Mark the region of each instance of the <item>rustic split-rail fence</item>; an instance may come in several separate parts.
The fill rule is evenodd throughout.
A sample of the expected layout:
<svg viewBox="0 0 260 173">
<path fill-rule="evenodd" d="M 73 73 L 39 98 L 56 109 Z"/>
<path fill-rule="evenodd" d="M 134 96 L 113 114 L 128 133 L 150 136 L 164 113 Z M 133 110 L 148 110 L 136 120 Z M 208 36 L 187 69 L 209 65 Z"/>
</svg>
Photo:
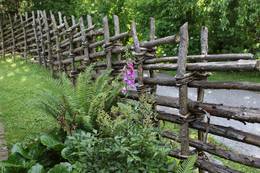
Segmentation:
<svg viewBox="0 0 260 173">
<path fill-rule="evenodd" d="M 132 99 L 138 99 L 140 93 L 149 92 L 156 95 L 156 85 L 179 87 L 179 97 L 155 96 L 156 105 L 164 106 L 178 109 L 179 113 L 169 113 L 158 111 L 158 118 L 163 121 L 180 124 L 180 133 L 176 134 L 170 131 L 163 132 L 163 136 L 180 143 L 180 150 L 171 151 L 168 155 L 178 158 L 183 159 L 194 153 L 198 153 L 198 157 L 196 165 L 202 172 L 206 171 L 214 173 L 235 173 L 241 171 L 211 162 L 204 153 L 208 153 L 242 164 L 252 167 L 260 168 L 260 158 L 241 154 L 213 144 L 207 140 L 208 133 L 227 138 L 235 141 L 260 147 L 260 135 L 239 130 L 235 128 L 218 125 L 210 123 L 210 116 L 213 116 L 240 121 L 242 126 L 248 123 L 260 123 L 260 109 L 256 108 L 230 106 L 221 104 L 209 103 L 204 102 L 204 89 L 232 89 L 237 90 L 260 91 L 260 84 L 241 82 L 216 82 L 208 81 L 209 72 L 218 71 L 260 71 L 260 62 L 253 59 L 253 54 L 208 54 L 208 29 L 202 26 L 201 33 L 201 55 L 188 55 L 188 46 L 189 40 L 187 23 L 180 27 L 180 32 L 175 35 L 168 36 L 163 38 L 156 38 L 155 27 L 155 21 L 152 17 L 150 20 L 150 39 L 146 41 L 140 42 L 137 35 L 136 25 L 133 21 L 130 31 L 120 32 L 119 19 L 115 14 L 113 17 L 113 27 L 109 27 L 108 17 L 103 17 L 103 27 L 99 28 L 93 22 L 91 16 L 88 15 L 77 19 L 73 16 L 65 16 L 60 13 L 56 13 L 41 11 L 12 15 L 2 14 L 0 22 L 0 49 L 1 58 L 5 58 L 8 55 L 15 57 L 20 54 L 22 58 L 31 62 L 36 62 L 50 69 L 53 75 L 58 73 L 64 71 L 71 77 L 74 84 L 78 73 L 88 65 L 94 63 L 97 71 L 108 68 L 112 68 L 114 73 L 119 72 L 128 61 L 124 55 L 132 51 L 133 58 L 138 75 L 137 74 L 138 91 L 131 92 L 128 97 Z M 156 48 L 165 44 L 179 44 L 178 56 L 157 57 Z M 160 70 L 176 71 L 176 76 L 168 79 L 157 77 L 155 72 Z M 188 87 L 197 88 L 197 101 L 188 99 Z M 195 139 L 190 138 L 189 131 L 190 128 L 198 131 L 198 137 Z M 133 45 L 126 44 L 130 38 L 133 40 Z M 149 76 L 143 75 L 146 70 Z M 111 35 L 111 30 L 113 30 L 114 35 Z"/>
</svg>

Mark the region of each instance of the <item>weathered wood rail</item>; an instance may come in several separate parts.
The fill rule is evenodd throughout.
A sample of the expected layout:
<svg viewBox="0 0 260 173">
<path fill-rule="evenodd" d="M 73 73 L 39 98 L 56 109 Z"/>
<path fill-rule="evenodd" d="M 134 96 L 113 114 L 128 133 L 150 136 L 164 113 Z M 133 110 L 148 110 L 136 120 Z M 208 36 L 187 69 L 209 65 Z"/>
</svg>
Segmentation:
<svg viewBox="0 0 260 173">
<path fill-rule="evenodd" d="M 60 13 L 56 14 L 43 11 L 38 11 L 11 16 L 6 14 L 1 14 L 0 27 L 0 53 L 2 60 L 9 54 L 15 59 L 17 54 L 27 61 L 38 63 L 51 70 L 53 75 L 57 75 L 64 70 L 72 79 L 75 86 L 78 73 L 90 64 L 94 64 L 97 72 L 103 69 L 109 68 L 113 68 L 113 74 L 118 74 L 127 63 L 126 53 L 132 52 L 133 61 L 137 70 L 137 91 L 133 91 L 129 93 L 128 98 L 138 100 L 140 94 L 147 92 L 155 95 L 157 85 L 171 86 L 179 88 L 179 98 L 160 96 L 156 96 L 156 105 L 160 105 L 175 108 L 180 112 L 171 114 L 158 111 L 158 118 L 163 121 L 180 124 L 180 133 L 178 134 L 168 131 L 163 132 L 163 136 L 180 143 L 180 150 L 171 151 L 168 155 L 183 159 L 193 152 L 190 147 L 195 148 L 199 155 L 196 166 L 200 168 L 200 172 L 206 171 L 211 172 L 240 172 L 230 168 L 210 162 L 206 158 L 205 152 L 239 163 L 256 168 L 260 168 L 260 158 L 240 154 L 212 144 L 207 139 L 208 133 L 224 137 L 236 141 L 260 147 L 260 135 L 242 131 L 234 128 L 209 123 L 204 121 L 204 117 L 206 113 L 213 116 L 236 120 L 246 124 L 247 122 L 254 123 L 260 123 L 260 109 L 254 108 L 235 107 L 224 105 L 204 102 L 204 89 L 230 89 L 256 91 L 260 91 L 260 84 L 255 83 L 226 81 L 220 82 L 206 81 L 210 71 L 254 71 L 258 72 L 260 69 L 260 62 L 254 59 L 252 54 L 208 54 L 208 31 L 206 27 L 202 27 L 201 34 L 201 55 L 188 55 L 188 45 L 189 41 L 188 30 L 188 22 L 180 27 L 180 33 L 162 38 L 156 38 L 155 27 L 155 21 L 152 17 L 150 20 L 150 33 L 148 41 L 139 41 L 137 34 L 136 25 L 133 21 L 130 31 L 120 32 L 119 19 L 115 14 L 113 18 L 114 27 L 110 27 L 108 17 L 104 17 L 102 21 L 103 28 L 99 28 L 93 23 L 92 19 L 89 15 L 81 17 L 77 20 L 74 16 L 65 16 Z M 178 56 L 158 57 L 155 47 L 165 44 L 179 44 Z M 155 77 L 156 70 L 163 70 L 176 71 L 176 76 L 168 79 Z M 188 87 L 198 88 L 198 96 L 196 101 L 188 99 Z M 189 139 L 189 127 L 198 131 L 198 139 Z M 126 44 L 131 37 L 133 41 L 133 45 Z M 147 70 L 149 76 L 144 76 L 144 70 Z M 112 28 L 115 32 L 110 32 Z"/>
</svg>

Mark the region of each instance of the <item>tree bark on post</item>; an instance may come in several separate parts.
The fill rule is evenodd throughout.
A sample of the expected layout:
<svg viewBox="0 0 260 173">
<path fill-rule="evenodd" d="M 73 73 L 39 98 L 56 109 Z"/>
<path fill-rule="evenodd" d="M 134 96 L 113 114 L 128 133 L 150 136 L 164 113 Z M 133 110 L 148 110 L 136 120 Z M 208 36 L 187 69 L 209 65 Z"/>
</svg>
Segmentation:
<svg viewBox="0 0 260 173">
<path fill-rule="evenodd" d="M 120 28 L 119 19 L 117 15 L 113 15 L 114 22 L 114 26 L 115 36 L 119 35 L 120 33 Z M 121 61 L 121 53 L 117 54 L 117 60 L 120 61 Z M 120 41 L 118 41 L 116 42 L 117 46 L 121 46 L 121 45 Z"/>
<path fill-rule="evenodd" d="M 44 27 L 46 34 L 46 39 L 48 40 L 46 40 L 48 55 L 48 62 L 51 72 L 52 76 L 54 77 L 54 70 L 53 66 L 54 64 L 53 65 L 52 49 L 51 43 L 50 30 L 49 25 L 46 13 L 47 12 L 43 11 L 42 14 L 45 27 Z"/>
<path fill-rule="evenodd" d="M 112 44 L 111 44 L 109 39 L 110 39 L 109 29 L 108 20 L 107 16 L 106 15 L 103 19 L 104 36 L 105 44 L 104 42 L 104 47 L 106 54 L 107 68 L 110 69 L 112 68 L 112 51 L 111 53 L 112 46 L 111 48 Z"/>
<path fill-rule="evenodd" d="M 38 23 L 39 29 L 40 36 L 39 34 L 40 44 L 41 54 L 39 58 L 40 64 L 40 65 L 44 64 L 44 67 L 47 68 L 47 64 L 45 54 L 45 47 L 43 33 L 43 26 L 42 26 L 43 24 L 41 20 L 41 15 L 40 11 L 37 11 L 37 19 Z"/>
<path fill-rule="evenodd" d="M 9 21 L 11 29 L 12 41 L 12 54 L 14 60 L 15 58 L 15 51 L 16 47 L 14 34 L 14 30 L 13 21 L 11 16 L 9 13 L 8 18 L 9 16 Z"/>
<path fill-rule="evenodd" d="M 56 36 L 55 35 L 56 39 L 56 51 L 57 59 L 59 63 L 58 66 L 59 72 L 62 72 L 62 62 L 61 55 L 60 40 L 60 36 L 58 26 L 54 15 L 52 14 L 51 13 L 51 18 L 54 29 L 54 32 Z"/>
<path fill-rule="evenodd" d="M 25 19 L 25 20 L 24 20 L 22 15 L 20 13 L 20 18 L 23 29 L 24 44 L 24 52 L 23 56 L 26 60 L 27 62 L 27 41 L 26 26 L 26 17 Z"/>
<path fill-rule="evenodd" d="M 79 21 L 80 23 L 81 37 L 82 43 L 81 43 L 83 47 L 83 52 L 84 58 L 83 62 L 84 60 L 84 65 L 88 65 L 90 63 L 89 54 L 89 44 L 88 39 L 86 35 L 84 23 L 83 17 L 81 17 Z"/>
<path fill-rule="evenodd" d="M 0 17 L 1 17 L 0 24 L 0 30 L 1 34 L 0 32 L 1 36 L 1 55 L 4 60 L 5 58 L 5 47 L 4 40 L 4 36 L 3 31 L 4 33 L 3 29 L 5 29 L 3 27 L 4 15 L 3 13 Z"/>
<path fill-rule="evenodd" d="M 38 20 L 36 20 L 35 12 L 33 10 L 32 12 L 32 16 L 33 20 L 32 27 L 33 25 L 35 39 L 37 51 L 38 59 L 38 63 L 41 64 L 41 57 L 40 59 L 41 55 L 40 46 L 40 41 L 38 35 L 37 26 Z"/>
<path fill-rule="evenodd" d="M 201 32 L 201 36 L 200 40 L 201 44 L 201 54 L 206 56 L 208 53 L 208 28 L 206 27 L 202 27 Z M 198 102 L 202 102 L 204 101 L 204 97 L 205 93 L 203 88 L 199 87 L 197 90 L 197 100 Z M 205 137 L 204 132 L 200 131 L 198 131 L 198 140 L 206 142 L 206 138 Z M 199 156 L 203 156 L 204 155 L 203 150 L 198 149 L 199 155 Z M 199 173 L 205 173 L 205 171 L 200 168 L 199 169 Z M 203 60 L 203 62 L 208 62 L 205 60 Z M 203 122 L 205 118 L 206 117 L 203 117 Z M 204 81 L 206 80 L 208 79 L 204 79 Z"/>
<path fill-rule="evenodd" d="M 188 35 L 188 23 L 185 23 L 180 29 L 180 42 L 178 56 L 178 67 L 176 77 L 180 82 L 179 91 L 179 111 L 180 115 L 184 118 L 186 118 L 189 116 L 188 105 L 188 90 L 187 83 L 181 81 L 185 78 L 186 70 L 186 65 L 188 49 L 188 40 L 189 42 Z M 181 148 L 181 155 L 187 156 L 189 153 L 189 125 L 188 121 L 184 121 L 184 122 L 181 126 L 180 132 Z"/>
<path fill-rule="evenodd" d="M 92 17 L 89 15 L 87 15 L 87 18 L 88 28 L 92 27 L 93 25 Z M 90 38 L 90 43 L 94 43 L 96 39 L 96 37 L 94 35 L 94 31 L 90 31 L 90 36 L 91 40 Z M 96 51 L 95 47 L 94 49 L 93 47 L 91 50 L 90 48 L 90 53 L 95 53 Z"/>
<path fill-rule="evenodd" d="M 136 27 L 136 23 L 134 22 L 132 22 L 131 29 L 131 33 L 133 38 L 134 44 L 134 48 L 135 56 L 137 56 L 137 62 L 138 66 L 137 68 L 138 84 L 137 91 L 138 89 L 138 94 L 140 94 L 140 95 L 144 93 L 144 89 L 143 72 L 143 60 L 140 44 L 137 34 Z"/>
<path fill-rule="evenodd" d="M 155 39 L 156 35 L 155 34 L 155 19 L 151 17 L 150 20 L 150 41 L 156 40 Z M 157 88 L 155 84 L 152 88 L 151 86 L 151 94 L 155 94 L 156 92 L 156 88 Z M 153 70 L 149 70 L 149 73 L 151 78 L 155 77 L 154 71 Z M 154 56 L 155 52 L 155 48 L 151 48 L 151 49 L 152 52 L 151 52 Z"/>
<path fill-rule="evenodd" d="M 75 62 L 75 56 L 73 52 L 73 36 L 75 27 L 74 29 L 69 27 L 68 23 L 65 17 L 64 18 L 64 23 L 67 29 L 66 28 L 67 36 L 68 38 L 69 36 L 69 59 L 72 60 L 71 65 L 72 63 L 72 67 L 71 71 L 70 76 L 72 79 L 72 83 L 74 87 L 76 86 L 76 82 L 77 72 Z"/>
</svg>

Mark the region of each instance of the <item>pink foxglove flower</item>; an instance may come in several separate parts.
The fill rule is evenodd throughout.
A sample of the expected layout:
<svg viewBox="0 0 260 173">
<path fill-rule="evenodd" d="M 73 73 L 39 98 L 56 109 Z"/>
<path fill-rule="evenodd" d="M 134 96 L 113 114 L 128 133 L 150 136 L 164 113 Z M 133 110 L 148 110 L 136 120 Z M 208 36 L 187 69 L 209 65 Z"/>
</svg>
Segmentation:
<svg viewBox="0 0 260 173">
<path fill-rule="evenodd" d="M 135 82 L 135 77 L 134 64 L 132 62 L 128 62 L 130 63 L 126 63 L 128 64 L 124 66 L 123 71 L 123 82 L 125 83 L 125 87 L 123 88 L 121 92 L 124 94 L 126 94 L 128 90 L 133 89 L 131 90 L 135 90 L 136 89 Z"/>
</svg>

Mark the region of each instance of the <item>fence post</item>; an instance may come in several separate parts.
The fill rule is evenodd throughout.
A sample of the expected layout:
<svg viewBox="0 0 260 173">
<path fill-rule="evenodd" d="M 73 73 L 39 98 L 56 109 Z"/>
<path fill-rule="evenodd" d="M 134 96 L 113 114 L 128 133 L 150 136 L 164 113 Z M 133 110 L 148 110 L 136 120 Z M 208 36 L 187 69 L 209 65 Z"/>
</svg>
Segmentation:
<svg viewBox="0 0 260 173">
<path fill-rule="evenodd" d="M 188 90 L 187 83 L 183 80 L 185 80 L 186 69 L 186 65 L 188 49 L 188 23 L 185 23 L 180 29 L 180 42 L 179 46 L 178 59 L 177 64 L 178 62 L 178 67 L 177 71 L 176 78 L 179 82 L 179 114 L 185 119 L 189 116 L 188 105 Z M 181 124 L 180 134 L 181 148 L 181 155 L 186 156 L 189 154 L 189 124 L 187 120 L 184 120 L 184 123 Z"/>
<path fill-rule="evenodd" d="M 89 54 L 89 43 L 87 38 L 86 35 L 84 23 L 83 17 L 80 17 L 79 21 L 80 23 L 81 39 L 82 43 L 81 42 L 83 49 L 84 60 L 84 65 L 88 65 L 90 63 Z"/>
<path fill-rule="evenodd" d="M 64 24 L 63 23 L 62 15 L 61 12 L 58 12 L 59 24 L 60 25 Z"/>
<path fill-rule="evenodd" d="M 16 47 L 14 35 L 14 30 L 13 26 L 14 28 L 12 18 L 10 14 L 11 13 L 8 14 L 11 31 L 12 39 L 12 56 L 14 60 L 15 56 L 15 47 Z"/>
<path fill-rule="evenodd" d="M 120 26 L 119 19 L 117 15 L 113 15 L 114 22 L 114 26 L 115 36 L 120 34 Z M 120 52 L 118 55 L 117 53 L 117 60 L 120 61 L 121 61 L 121 58 L 122 56 Z M 121 45 L 120 41 L 119 40 L 117 41 L 115 46 L 116 46 L 120 47 Z"/>
<path fill-rule="evenodd" d="M 92 17 L 89 15 L 87 15 L 87 18 L 88 28 L 91 28 L 93 25 Z M 94 43 L 96 38 L 94 34 L 94 31 L 90 31 L 90 35 L 91 39 L 89 41 L 90 43 Z M 94 49 L 93 47 L 90 51 L 90 53 L 95 53 L 96 51 L 95 47 Z"/>
<path fill-rule="evenodd" d="M 37 29 L 37 23 L 35 15 L 35 13 L 36 12 L 32 11 L 32 21 L 33 19 L 32 24 L 34 32 L 35 39 L 37 52 L 38 56 L 38 61 L 40 65 L 41 63 L 40 55 L 41 56 L 39 41 Z"/>
<path fill-rule="evenodd" d="M 112 49 L 111 51 L 112 47 L 112 44 L 110 42 L 110 35 L 109 30 L 108 19 L 106 15 L 103 19 L 103 23 L 104 35 L 104 42 L 105 40 L 104 47 L 106 55 L 107 67 L 108 69 L 112 68 L 112 59 L 111 61 L 112 55 L 112 51 L 111 53 Z"/>
<path fill-rule="evenodd" d="M 42 14 L 44 25 L 46 26 L 44 27 L 46 34 L 46 40 L 47 48 L 48 56 L 47 60 L 48 58 L 48 62 L 51 72 L 52 76 L 54 77 L 53 61 L 52 54 L 52 48 L 51 44 L 50 31 L 48 20 L 47 15 L 45 11 L 42 12 L 43 16 Z"/>
<path fill-rule="evenodd" d="M 43 23 L 42 20 L 41 11 L 37 11 L 37 18 L 39 25 L 40 38 L 41 46 L 41 52 L 42 50 L 40 58 L 40 64 L 42 64 L 43 63 L 46 69 L 47 67 L 47 63 L 45 55 L 45 46 L 44 42 L 43 29 L 43 25 L 42 27 Z"/>
<path fill-rule="evenodd" d="M 77 73 L 75 63 L 75 56 L 73 50 L 74 50 L 73 47 L 73 30 L 75 29 L 70 28 L 66 19 L 66 17 L 64 17 L 64 23 L 66 27 L 66 31 L 67 35 L 69 38 L 69 59 L 73 60 L 72 61 L 72 67 L 71 71 L 70 76 L 72 79 L 73 86 L 76 86 L 76 77 Z"/>
<path fill-rule="evenodd" d="M 150 41 L 156 40 L 155 39 L 156 35 L 155 34 L 155 19 L 151 17 L 150 20 L 150 33 L 149 38 L 150 36 Z M 156 92 L 156 88 L 157 88 L 155 84 L 154 86 L 152 86 L 151 90 L 151 94 L 155 94 Z M 156 77 L 155 76 L 154 72 L 153 70 L 149 70 L 150 78 Z M 155 48 L 153 47 L 151 48 L 149 49 L 151 50 L 149 50 L 152 55 L 154 56 L 155 54 Z"/>
<path fill-rule="evenodd" d="M 1 14 L 0 26 L 1 38 L 1 55 L 4 60 L 5 58 L 5 51 L 4 38 L 4 34 L 2 33 L 4 33 L 3 29 L 4 31 L 3 24 L 4 18 L 4 14 Z"/>
<path fill-rule="evenodd" d="M 200 39 L 201 47 L 201 54 L 206 56 L 208 52 L 208 31 L 207 27 L 202 27 L 200 35 L 201 35 Z M 198 92 L 197 95 L 197 101 L 199 102 L 203 102 L 204 100 L 204 89 L 200 87 L 199 87 L 197 91 Z M 203 141 L 204 141 L 205 136 L 203 132 L 202 131 L 198 131 L 198 140 Z M 199 154 L 199 156 L 203 156 L 204 154 L 202 150 L 198 150 Z M 199 168 L 199 173 L 204 173 L 205 171 Z M 203 115 L 203 120 L 202 120 L 203 122 L 205 117 Z M 203 60 L 203 62 L 208 62 L 205 60 Z M 204 79 L 202 80 L 206 80 L 208 79 Z"/>
<path fill-rule="evenodd" d="M 132 22 L 131 29 L 131 33 L 133 38 L 134 44 L 134 52 L 136 57 L 137 55 L 137 62 L 138 66 L 137 70 L 138 76 L 138 86 L 137 91 L 138 89 L 138 94 L 143 94 L 144 92 L 145 87 L 144 89 L 143 71 L 143 56 L 141 50 L 140 43 L 138 39 L 136 28 L 136 23 L 134 22 Z"/>
<path fill-rule="evenodd" d="M 51 18 L 54 30 L 55 37 L 56 41 L 56 51 L 57 59 L 59 64 L 58 65 L 59 72 L 63 71 L 62 70 L 62 62 L 61 55 L 60 40 L 60 36 L 59 31 L 55 17 L 51 12 Z"/>
<path fill-rule="evenodd" d="M 20 13 L 20 18 L 21 24 L 23 28 L 23 32 L 24 42 L 24 55 L 23 56 L 26 60 L 27 62 L 27 40 L 26 25 L 26 18 L 25 16 L 25 20 L 24 20 L 22 15 Z"/>
</svg>

